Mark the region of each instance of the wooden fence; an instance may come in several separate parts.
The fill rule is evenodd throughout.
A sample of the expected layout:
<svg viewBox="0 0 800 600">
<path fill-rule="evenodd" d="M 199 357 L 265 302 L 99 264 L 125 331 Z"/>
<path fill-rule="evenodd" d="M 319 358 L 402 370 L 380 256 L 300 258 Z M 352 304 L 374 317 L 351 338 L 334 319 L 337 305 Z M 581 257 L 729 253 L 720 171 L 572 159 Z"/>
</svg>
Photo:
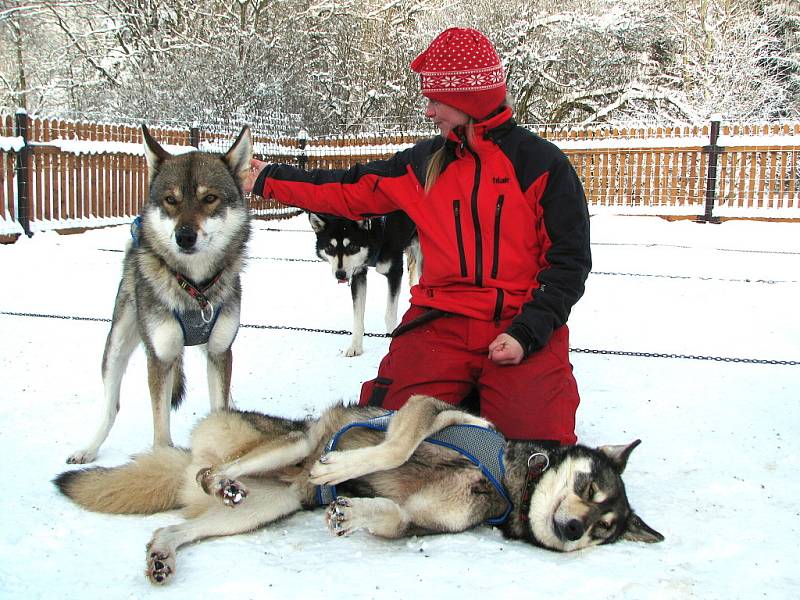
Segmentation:
<svg viewBox="0 0 800 600">
<path fill-rule="evenodd" d="M 674 125 L 643 127 L 554 128 L 529 126 L 533 131 L 557 144 L 568 155 L 584 185 L 591 212 L 682 216 L 709 219 L 733 217 L 800 219 L 800 124 L 709 124 L 702 126 Z M 140 127 L 34 118 L 21 114 L 0 117 L 0 235 L 31 233 L 38 230 L 94 227 L 130 221 L 139 211 L 147 192 L 147 177 Z M 306 140 L 254 131 L 255 153 L 264 160 L 297 164 L 305 168 L 334 168 L 386 157 L 431 133 L 353 136 Z M 238 132 L 231 129 L 152 127 L 151 132 L 169 151 L 180 152 L 194 149 L 224 151 Z M 256 215 L 277 215 L 290 210 L 274 202 L 253 198 L 250 205 Z"/>
</svg>

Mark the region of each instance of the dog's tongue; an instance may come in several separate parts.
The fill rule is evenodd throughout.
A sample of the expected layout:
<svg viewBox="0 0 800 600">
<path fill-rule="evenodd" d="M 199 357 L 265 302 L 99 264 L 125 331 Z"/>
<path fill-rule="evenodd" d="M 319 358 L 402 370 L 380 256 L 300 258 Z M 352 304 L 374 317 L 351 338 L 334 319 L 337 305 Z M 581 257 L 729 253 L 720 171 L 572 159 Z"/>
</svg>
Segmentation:
<svg viewBox="0 0 800 600">
<path fill-rule="evenodd" d="M 339 284 L 343 284 L 348 283 L 348 279 L 339 279 L 337 280 Z"/>
</svg>

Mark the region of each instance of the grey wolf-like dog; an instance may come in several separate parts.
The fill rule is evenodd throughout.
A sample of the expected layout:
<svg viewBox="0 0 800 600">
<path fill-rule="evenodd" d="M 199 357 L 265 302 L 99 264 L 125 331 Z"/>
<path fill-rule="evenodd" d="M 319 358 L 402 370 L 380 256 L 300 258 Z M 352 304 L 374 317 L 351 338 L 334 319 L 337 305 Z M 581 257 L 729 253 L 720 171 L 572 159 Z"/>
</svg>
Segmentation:
<svg viewBox="0 0 800 600">
<path fill-rule="evenodd" d="M 621 476 L 631 452 L 638 443 L 592 449 L 581 445 L 547 448 L 528 441 L 508 441 L 501 445 L 503 494 L 490 482 L 482 469 L 453 448 L 424 441 L 451 426 L 491 427 L 487 421 L 428 396 L 414 396 L 394 415 L 385 432 L 352 425 L 387 413 L 382 408 L 334 405 L 317 419 L 291 420 L 254 412 L 218 411 L 201 420 L 191 435 L 191 449 L 157 448 L 120 467 L 66 471 L 53 480 L 61 491 L 81 506 L 97 512 L 149 514 L 182 507 L 187 521 L 156 530 L 146 549 L 146 574 L 153 584 L 163 584 L 175 576 L 177 548 L 204 538 L 248 532 L 300 510 L 318 507 L 318 484 L 337 484 L 338 497 L 326 510 L 327 527 L 336 535 L 348 535 L 360 529 L 388 538 L 468 530 L 506 511 L 507 518 L 500 526 L 505 536 L 556 551 L 571 551 L 625 539 L 644 542 L 662 541 L 664 536 L 649 527 L 630 507 Z M 334 451 L 327 447 L 334 435 L 340 442 Z"/>
<path fill-rule="evenodd" d="M 209 396 L 212 410 L 218 410 L 229 407 L 232 361 L 231 347 L 239 327 L 241 295 L 240 273 L 243 265 L 245 248 L 250 232 L 250 215 L 241 187 L 249 168 L 252 146 L 250 130 L 245 126 L 230 149 L 222 156 L 204 152 L 193 152 L 174 156 L 163 149 L 143 126 L 149 181 L 149 196 L 132 230 L 133 238 L 128 245 L 102 361 L 104 400 L 101 422 L 89 444 L 69 457 L 67 463 L 86 463 L 95 460 L 98 450 L 109 434 L 119 410 L 121 381 L 132 352 L 140 343 L 144 345 L 154 428 L 153 443 L 154 447 L 171 446 L 170 407 L 177 408 L 184 396 L 183 351 L 185 345 L 200 345 L 206 350 Z"/>
</svg>

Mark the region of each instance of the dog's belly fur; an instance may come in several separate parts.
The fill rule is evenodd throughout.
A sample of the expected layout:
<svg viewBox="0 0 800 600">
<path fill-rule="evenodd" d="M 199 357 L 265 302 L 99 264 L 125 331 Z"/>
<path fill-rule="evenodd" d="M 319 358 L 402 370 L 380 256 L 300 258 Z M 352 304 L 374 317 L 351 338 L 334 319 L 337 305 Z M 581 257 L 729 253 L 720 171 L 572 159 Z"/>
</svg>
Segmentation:
<svg viewBox="0 0 800 600">
<path fill-rule="evenodd" d="M 328 440 L 347 424 L 385 414 L 384 409 L 336 406 L 328 410 L 319 421 L 296 421 L 267 416 L 256 412 L 226 411 L 210 415 L 199 424 L 192 435 L 192 462 L 185 472 L 181 499 L 188 517 L 196 516 L 219 504 L 219 500 L 205 493 L 197 483 L 196 476 L 200 469 L 232 462 L 261 445 L 280 447 L 291 437 L 301 435 L 309 444 L 310 451 L 292 467 L 284 467 L 255 476 L 244 476 L 240 480 L 250 491 L 247 503 L 256 502 L 264 490 L 294 499 L 305 509 L 317 508 L 317 486 L 308 482 L 311 469 L 323 454 Z M 368 498 L 388 498 L 414 515 L 414 526 L 407 534 L 422 534 L 437 531 L 460 531 L 479 524 L 489 515 L 502 514 L 506 503 L 477 467 L 456 451 L 432 443 L 422 443 L 407 462 L 389 471 L 372 473 L 337 485 L 338 495 Z M 337 449 L 341 451 L 374 446 L 384 440 L 384 432 L 356 426 L 340 437 Z"/>
</svg>

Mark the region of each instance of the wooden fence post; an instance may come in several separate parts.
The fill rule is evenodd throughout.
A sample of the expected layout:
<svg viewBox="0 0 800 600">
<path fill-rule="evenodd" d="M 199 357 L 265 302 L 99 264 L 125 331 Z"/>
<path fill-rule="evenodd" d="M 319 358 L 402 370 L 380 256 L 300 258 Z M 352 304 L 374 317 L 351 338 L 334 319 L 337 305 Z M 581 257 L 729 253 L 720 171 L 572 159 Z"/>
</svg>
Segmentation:
<svg viewBox="0 0 800 600">
<path fill-rule="evenodd" d="M 17 214 L 18 220 L 25 234 L 30 238 L 33 234 L 30 229 L 30 181 L 32 173 L 32 147 L 28 144 L 30 124 L 30 118 L 25 110 L 20 107 L 15 114 L 15 135 L 22 138 L 23 145 L 17 155 L 15 171 L 17 172 Z"/>
<path fill-rule="evenodd" d="M 708 158 L 705 199 L 705 213 L 698 221 L 708 223 L 720 223 L 719 217 L 713 217 L 713 210 L 715 202 L 717 177 L 717 169 L 719 156 L 725 149 L 717 145 L 720 127 L 721 115 L 717 114 L 711 114 L 710 145 L 703 147 L 703 152 L 709 154 Z"/>
<path fill-rule="evenodd" d="M 301 170 L 306 170 L 308 161 L 308 157 L 306 153 L 306 148 L 308 135 L 305 129 L 301 128 L 298 133 L 298 137 L 297 139 L 300 152 L 298 156 L 298 165 Z"/>
<path fill-rule="evenodd" d="M 200 144 L 200 131 L 198 126 L 195 122 L 190 129 L 189 136 L 189 144 L 197 149 L 199 149 Z"/>
</svg>

